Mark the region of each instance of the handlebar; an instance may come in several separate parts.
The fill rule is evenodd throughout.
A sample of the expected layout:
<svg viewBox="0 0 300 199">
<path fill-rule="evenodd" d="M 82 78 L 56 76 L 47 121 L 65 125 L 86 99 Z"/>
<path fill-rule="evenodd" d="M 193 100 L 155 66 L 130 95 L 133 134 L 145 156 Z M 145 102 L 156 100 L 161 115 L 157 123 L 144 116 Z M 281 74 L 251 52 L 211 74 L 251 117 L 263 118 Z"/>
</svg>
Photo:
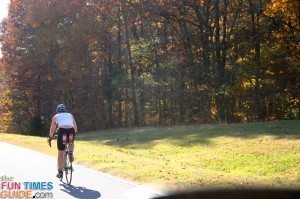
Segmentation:
<svg viewBox="0 0 300 199">
<path fill-rule="evenodd" d="M 54 135 L 51 139 L 50 136 L 47 140 L 49 146 L 52 147 L 51 145 L 51 141 L 54 139 L 57 139 L 57 135 Z"/>
</svg>

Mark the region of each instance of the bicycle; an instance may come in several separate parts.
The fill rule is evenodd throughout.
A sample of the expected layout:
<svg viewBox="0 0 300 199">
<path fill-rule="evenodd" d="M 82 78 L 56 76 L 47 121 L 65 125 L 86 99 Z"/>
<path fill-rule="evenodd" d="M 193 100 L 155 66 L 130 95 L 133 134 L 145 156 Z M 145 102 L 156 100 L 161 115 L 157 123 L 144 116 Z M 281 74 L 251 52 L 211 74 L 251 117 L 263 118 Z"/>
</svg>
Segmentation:
<svg viewBox="0 0 300 199">
<path fill-rule="evenodd" d="M 69 149 L 69 142 L 66 141 L 66 139 L 63 139 L 63 142 L 65 146 L 64 155 L 64 165 L 63 169 L 64 175 L 63 175 L 61 179 L 60 177 L 60 181 L 62 181 L 65 174 L 66 178 L 66 181 L 68 185 L 71 185 L 72 179 L 72 174 L 74 171 L 72 164 L 71 158 L 72 159 L 71 155 L 72 155 L 71 151 Z M 51 139 L 57 139 L 57 135 L 56 135 Z M 52 148 L 51 144 L 51 140 L 49 143 L 50 148 L 51 146 Z M 64 134 L 63 137 L 65 136 Z"/>
</svg>

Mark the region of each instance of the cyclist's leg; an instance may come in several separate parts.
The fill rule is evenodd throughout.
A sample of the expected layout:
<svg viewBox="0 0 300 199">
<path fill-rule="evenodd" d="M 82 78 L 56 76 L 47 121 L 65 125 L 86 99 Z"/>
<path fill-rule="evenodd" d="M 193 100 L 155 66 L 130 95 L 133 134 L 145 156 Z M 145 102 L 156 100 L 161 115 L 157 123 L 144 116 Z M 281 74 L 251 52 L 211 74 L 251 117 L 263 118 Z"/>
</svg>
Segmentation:
<svg viewBox="0 0 300 199">
<path fill-rule="evenodd" d="M 64 165 L 63 166 L 64 162 L 64 154 L 65 146 L 63 142 L 63 133 L 64 133 L 62 129 L 61 128 L 58 132 L 57 144 L 58 152 L 57 167 L 58 165 L 58 173 L 57 177 L 62 177 L 62 172 Z"/>
<path fill-rule="evenodd" d="M 70 151 L 74 151 L 74 147 L 75 133 L 74 129 L 72 129 L 69 134 L 69 141 L 68 139 L 69 143 L 69 147 Z"/>
<path fill-rule="evenodd" d="M 58 172 L 57 176 L 58 178 L 62 178 L 64 163 L 64 156 L 63 158 L 64 154 L 64 150 L 58 150 L 58 157 L 57 162 L 58 162 L 57 166 L 58 168 Z"/>
<path fill-rule="evenodd" d="M 73 153 L 74 151 L 74 145 L 75 135 L 75 131 L 72 127 L 72 129 L 70 129 L 68 137 L 69 148 L 71 155 L 71 161 L 75 160 L 74 159 Z"/>
</svg>

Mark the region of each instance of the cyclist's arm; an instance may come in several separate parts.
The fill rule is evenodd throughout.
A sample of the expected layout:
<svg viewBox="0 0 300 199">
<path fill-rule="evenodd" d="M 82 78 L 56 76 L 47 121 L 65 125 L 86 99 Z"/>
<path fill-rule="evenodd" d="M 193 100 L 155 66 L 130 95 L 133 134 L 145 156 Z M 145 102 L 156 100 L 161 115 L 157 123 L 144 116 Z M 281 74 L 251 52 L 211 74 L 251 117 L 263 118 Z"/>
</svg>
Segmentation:
<svg viewBox="0 0 300 199">
<path fill-rule="evenodd" d="M 77 124 L 75 120 L 73 116 L 73 123 L 75 132 L 76 134 L 78 129 Z"/>
<path fill-rule="evenodd" d="M 56 129 L 57 126 L 54 118 L 52 118 L 51 127 L 50 128 L 49 137 L 53 138 L 52 137 L 54 136 Z"/>
</svg>

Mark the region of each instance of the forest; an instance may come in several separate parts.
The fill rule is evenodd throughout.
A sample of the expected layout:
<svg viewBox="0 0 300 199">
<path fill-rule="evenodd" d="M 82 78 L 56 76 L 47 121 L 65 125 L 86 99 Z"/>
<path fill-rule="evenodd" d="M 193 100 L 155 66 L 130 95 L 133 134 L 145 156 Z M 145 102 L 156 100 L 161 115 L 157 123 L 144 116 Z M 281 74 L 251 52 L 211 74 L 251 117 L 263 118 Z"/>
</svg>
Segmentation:
<svg viewBox="0 0 300 199">
<path fill-rule="evenodd" d="M 293 119 L 300 119 L 300 0 L 295 0 L 10 0 L 8 17 L 0 24 L 0 38 L 2 55 L 0 65 L 0 132 L 27 133 L 38 135 L 46 135 L 57 105 L 63 102 L 75 117 L 80 131 L 90 131 L 118 127 L 141 126 L 160 126 L 198 124 L 231 123 Z"/>
</svg>

